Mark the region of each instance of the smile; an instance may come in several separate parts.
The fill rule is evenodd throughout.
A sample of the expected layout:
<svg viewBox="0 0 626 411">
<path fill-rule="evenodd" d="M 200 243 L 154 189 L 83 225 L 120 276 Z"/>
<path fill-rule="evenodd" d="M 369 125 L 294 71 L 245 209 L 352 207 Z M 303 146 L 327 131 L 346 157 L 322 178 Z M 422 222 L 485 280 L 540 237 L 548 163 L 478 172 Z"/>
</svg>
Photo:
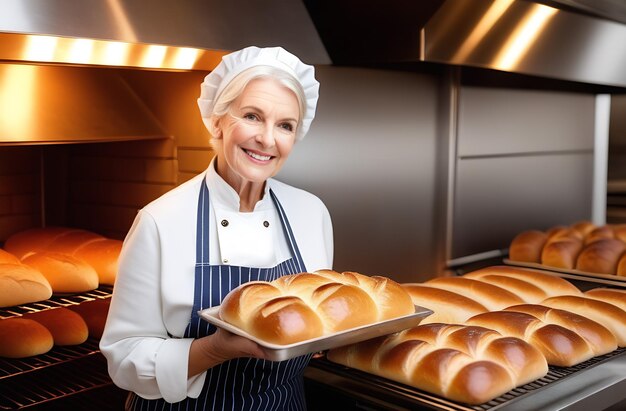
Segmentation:
<svg viewBox="0 0 626 411">
<path fill-rule="evenodd" d="M 271 159 L 273 157 L 269 155 L 262 155 L 243 149 L 246 154 L 256 160 L 261 161 L 267 161 Z"/>
</svg>

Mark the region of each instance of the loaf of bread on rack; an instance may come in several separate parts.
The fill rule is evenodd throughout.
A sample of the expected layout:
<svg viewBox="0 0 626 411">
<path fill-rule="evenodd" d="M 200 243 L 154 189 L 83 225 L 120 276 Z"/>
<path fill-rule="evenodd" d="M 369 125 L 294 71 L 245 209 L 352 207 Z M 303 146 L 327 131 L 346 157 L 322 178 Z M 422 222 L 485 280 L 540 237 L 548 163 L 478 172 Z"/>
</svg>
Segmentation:
<svg viewBox="0 0 626 411">
<path fill-rule="evenodd" d="M 589 233 L 595 229 L 597 227 L 592 222 L 585 220 L 574 223 L 570 227 L 580 233 L 581 237 L 582 238 L 586 237 Z"/>
<path fill-rule="evenodd" d="M 428 324 L 409 329 L 395 334 L 331 350 L 327 354 L 328 360 L 409 385 L 452 400 L 470 404 L 481 404 L 501 395 L 518 386 L 523 385 L 544 376 L 548 369 L 545 357 L 535 348 L 521 339 L 503 336 L 495 331 L 480 327 L 472 326 L 437 324 Z"/>
<path fill-rule="evenodd" d="M 414 304 L 423 307 L 430 309 L 433 313 L 422 320 L 420 324 L 439 323 L 444 323 L 455 324 L 462 323 L 472 316 L 489 311 L 486 307 L 475 300 L 469 297 L 447 290 L 434 287 L 430 287 L 423 284 L 409 283 L 401 285 L 408 292 Z"/>
<path fill-rule="evenodd" d="M 595 288 L 584 292 L 584 297 L 590 298 L 606 302 L 617 306 L 626 312 L 626 289 L 606 288 L 600 288 Z"/>
<path fill-rule="evenodd" d="M 441 289 L 453 292 L 472 299 L 484 306 L 487 310 L 492 311 L 499 310 L 512 305 L 521 304 L 525 302 L 518 296 L 510 292 L 505 289 L 489 283 L 462 277 L 439 277 L 424 282 L 422 285 Z"/>
<path fill-rule="evenodd" d="M 614 351 L 617 347 L 616 339 L 610 331 L 601 325 L 589 319 L 570 312 L 538 305 L 524 304 L 510 307 L 502 311 L 495 311 L 477 315 L 469 319 L 465 324 L 485 327 L 497 331 L 503 335 L 521 338 L 541 351 L 550 365 L 561 366 L 572 366 L 587 360 L 595 356 L 601 355 Z"/>
<path fill-rule="evenodd" d="M 56 236 L 45 246 L 43 250 L 51 252 L 73 255 L 78 248 L 92 241 L 105 239 L 100 235 L 90 231 L 79 229 L 69 229 L 66 231 Z"/>
<path fill-rule="evenodd" d="M 15 306 L 45 300 L 51 297 L 52 293 L 52 289 L 47 279 L 36 269 L 21 263 L 19 264 L 0 264 L 0 307 L 4 307 Z"/>
<path fill-rule="evenodd" d="M 0 264 L 18 264 L 21 262 L 20 261 L 17 257 L 10 253 L 2 249 L 0 249 Z"/>
<path fill-rule="evenodd" d="M 17 317 L 0 319 L 0 357 L 11 358 L 24 358 L 47 353 L 53 346 L 53 337 L 49 330 L 41 324 L 33 320 Z"/>
<path fill-rule="evenodd" d="M 52 288 L 53 293 L 73 293 L 89 291 L 97 288 L 99 283 L 98 275 L 92 266 L 81 260 L 66 254 L 42 251 L 27 255 L 22 261 L 26 265 L 33 267 L 43 274 L 50 284 Z"/>
<path fill-rule="evenodd" d="M 77 313 L 65 307 L 58 307 L 37 312 L 25 315 L 24 318 L 36 321 L 43 325 L 49 330 L 53 337 L 54 345 L 61 346 L 68 346 L 81 344 L 87 340 L 88 336 L 88 328 L 86 323 L 82 317 Z"/>
<path fill-rule="evenodd" d="M 7 239 L 4 246 L 5 250 L 16 256 L 21 260 L 27 255 L 31 253 L 44 250 L 59 236 L 72 231 L 78 231 L 76 229 L 65 227 L 46 227 L 44 228 L 35 228 L 21 231 L 10 236 Z"/>
<path fill-rule="evenodd" d="M 98 275 L 100 284 L 109 285 L 114 285 L 117 273 L 119 256 L 122 248 L 123 242 L 119 240 L 103 238 L 88 242 L 80 246 L 73 252 L 73 256 L 86 262 L 94 268 Z"/>
<path fill-rule="evenodd" d="M 535 230 L 530 230 L 519 233 L 511 242 L 509 249 L 510 258 L 515 261 L 536 263 L 540 263 L 542 250 L 548 239 L 548 235 L 541 231 Z"/>
<path fill-rule="evenodd" d="M 574 269 L 576 266 L 577 259 L 583 247 L 583 243 L 580 239 L 563 238 L 547 243 L 543 249 L 541 255 L 541 264 L 551 267 L 567 269 Z"/>
<path fill-rule="evenodd" d="M 590 319 L 602 325 L 613 333 L 617 340 L 618 347 L 626 347 L 626 312 L 617 306 L 606 302 L 590 298 L 579 296 L 573 296 L 561 296 L 548 298 L 540 303 L 541 305 L 564 310 L 569 311 Z"/>
<path fill-rule="evenodd" d="M 301 273 L 281 277 L 271 282 L 256 281 L 243 284 L 230 292 L 221 303 L 219 314 L 221 319 L 269 343 L 285 345 L 325 335 L 414 313 L 415 308 L 409 295 L 399 284 L 387 278 L 377 276 L 369 277 L 358 273 L 350 272 L 339 273 L 331 270 L 323 270 L 313 273 Z"/>
<path fill-rule="evenodd" d="M 585 245 L 588 245 L 592 243 L 600 240 L 611 239 L 615 238 L 614 232 L 612 227 L 608 225 L 604 225 L 606 226 L 597 227 L 586 235 L 584 239 Z"/>
<path fill-rule="evenodd" d="M 617 274 L 617 268 L 620 258 L 626 249 L 626 244 L 616 239 L 599 239 L 586 246 L 579 255 L 577 261 L 576 269 L 582 271 L 594 273 Z"/>
<path fill-rule="evenodd" d="M 581 291 L 572 284 L 566 280 L 556 276 L 535 270 L 516 267 L 504 266 L 491 266 L 465 274 L 463 277 L 482 281 L 493 284 L 505 289 L 518 296 L 525 302 L 534 304 L 540 302 L 546 298 L 553 296 L 566 295 L 581 295 Z"/>
<path fill-rule="evenodd" d="M 98 299 L 91 301 L 87 301 L 77 305 L 73 305 L 68 308 L 79 314 L 87 324 L 89 337 L 99 339 L 102 337 L 110 304 L 110 298 Z"/>
</svg>

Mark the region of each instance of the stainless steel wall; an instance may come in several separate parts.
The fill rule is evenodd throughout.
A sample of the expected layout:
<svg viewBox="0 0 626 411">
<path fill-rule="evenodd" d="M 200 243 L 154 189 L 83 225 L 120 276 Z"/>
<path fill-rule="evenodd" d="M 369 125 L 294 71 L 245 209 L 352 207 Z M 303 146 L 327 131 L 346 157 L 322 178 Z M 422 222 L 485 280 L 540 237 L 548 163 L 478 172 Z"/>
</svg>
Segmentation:
<svg viewBox="0 0 626 411">
<path fill-rule="evenodd" d="M 310 132 L 304 140 L 298 143 L 278 178 L 286 182 L 313 192 L 323 200 L 329 209 L 333 220 L 335 236 L 335 269 L 359 271 L 370 275 L 385 275 L 400 281 L 419 281 L 434 276 L 436 269 L 436 247 L 434 231 L 439 228 L 435 221 L 438 205 L 435 200 L 436 180 L 436 155 L 437 77 L 428 75 L 367 69 L 317 67 L 317 76 L 321 84 L 318 112 Z"/>
</svg>

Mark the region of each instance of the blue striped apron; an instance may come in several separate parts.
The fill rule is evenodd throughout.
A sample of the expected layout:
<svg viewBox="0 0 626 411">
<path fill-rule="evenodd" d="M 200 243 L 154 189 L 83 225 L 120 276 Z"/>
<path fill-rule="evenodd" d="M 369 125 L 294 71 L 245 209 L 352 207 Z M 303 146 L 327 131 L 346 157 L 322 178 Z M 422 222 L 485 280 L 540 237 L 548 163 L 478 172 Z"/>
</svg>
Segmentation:
<svg viewBox="0 0 626 411">
<path fill-rule="evenodd" d="M 197 399 L 189 398 L 177 403 L 167 403 L 163 399 L 147 400 L 131 392 L 126 403 L 126 409 L 133 410 L 306 410 L 302 374 L 312 355 L 306 355 L 281 362 L 244 358 L 233 359 L 208 370 L 203 388 Z M 197 311 L 219 305 L 228 292 L 243 283 L 256 280 L 271 281 L 284 275 L 305 272 L 306 269 L 286 214 L 274 193 L 270 189 L 270 195 L 277 210 L 292 254 L 291 258 L 272 268 L 257 268 L 223 265 L 209 265 L 209 190 L 204 182 L 199 195 L 198 208 L 194 302 L 190 321 L 184 333 L 184 338 L 198 338 L 214 333 L 216 329 L 198 316 Z"/>
</svg>

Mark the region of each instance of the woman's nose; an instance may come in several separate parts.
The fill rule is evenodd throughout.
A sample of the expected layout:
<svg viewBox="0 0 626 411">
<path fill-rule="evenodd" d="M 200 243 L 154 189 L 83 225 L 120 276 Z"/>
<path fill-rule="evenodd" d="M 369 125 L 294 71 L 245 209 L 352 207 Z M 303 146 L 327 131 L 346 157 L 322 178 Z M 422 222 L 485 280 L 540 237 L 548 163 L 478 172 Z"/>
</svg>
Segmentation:
<svg viewBox="0 0 626 411">
<path fill-rule="evenodd" d="M 257 141 L 265 147 L 270 147 L 274 146 L 275 142 L 274 129 L 271 125 L 263 124 L 259 129 L 256 138 Z"/>
</svg>

